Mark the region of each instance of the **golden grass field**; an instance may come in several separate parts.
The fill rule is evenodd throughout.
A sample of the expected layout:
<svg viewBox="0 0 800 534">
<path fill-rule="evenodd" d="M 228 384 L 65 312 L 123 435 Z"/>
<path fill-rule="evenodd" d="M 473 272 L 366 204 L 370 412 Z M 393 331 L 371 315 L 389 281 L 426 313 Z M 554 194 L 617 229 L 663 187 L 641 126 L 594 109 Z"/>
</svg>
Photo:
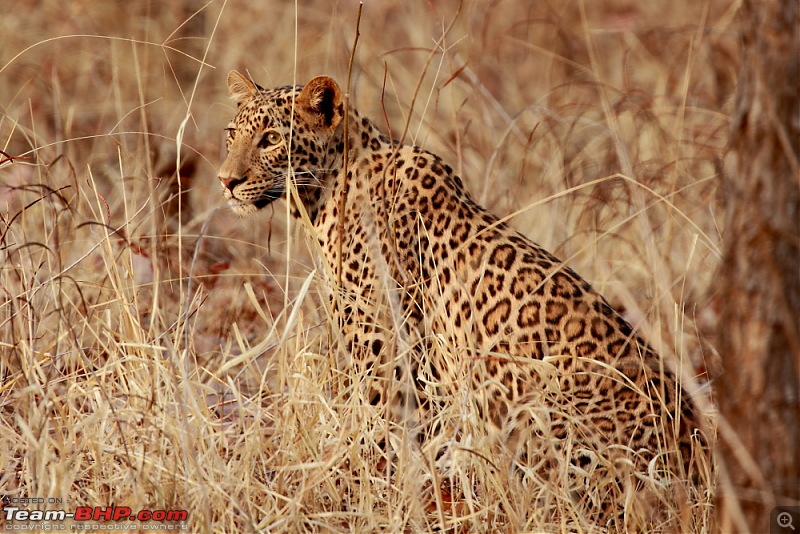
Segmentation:
<svg viewBox="0 0 800 534">
<path fill-rule="evenodd" d="M 323 72 L 345 85 L 356 26 L 358 2 L 141 1 L 44 0 L 15 4 L 0 21 L 0 496 L 65 499 L 65 507 L 114 505 L 142 509 L 189 510 L 188 530 L 199 532 L 290 532 L 561 531 L 566 524 L 551 523 L 531 504 L 543 488 L 521 491 L 506 484 L 479 454 L 464 454 L 458 473 L 463 499 L 434 492 L 437 474 L 423 468 L 412 452 L 398 457 L 393 473 L 379 462 L 375 424 L 325 339 L 330 325 L 302 225 L 288 221 L 284 202 L 244 220 L 225 207 L 216 174 L 224 155 L 223 129 L 236 111 L 224 85 L 227 71 L 238 68 L 266 87 L 302 83 Z M 716 195 L 739 59 L 737 1 L 636 2 L 617 0 L 546 2 L 420 0 L 394 3 L 366 0 L 351 75 L 351 99 L 362 112 L 393 133 L 408 127 L 408 138 L 451 162 L 479 201 L 570 264 L 634 324 L 661 354 L 679 363 L 687 380 L 701 387 L 719 364 L 713 348 L 716 316 L 711 284 L 720 259 L 720 219 Z M 710 492 L 676 512 L 684 528 L 700 532 L 713 530 Z"/>
</svg>

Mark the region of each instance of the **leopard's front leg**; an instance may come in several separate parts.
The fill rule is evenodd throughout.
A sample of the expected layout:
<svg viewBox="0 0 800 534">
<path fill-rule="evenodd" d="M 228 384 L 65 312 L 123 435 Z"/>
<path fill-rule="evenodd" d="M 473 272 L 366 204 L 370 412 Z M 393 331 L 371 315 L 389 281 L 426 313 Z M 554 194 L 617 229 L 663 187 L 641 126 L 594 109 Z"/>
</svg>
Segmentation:
<svg viewBox="0 0 800 534">
<path fill-rule="evenodd" d="M 367 306 L 359 305 L 358 299 L 350 299 L 336 315 L 347 357 L 355 387 L 361 388 L 365 399 L 369 404 L 383 410 L 386 419 L 392 427 L 403 428 L 404 432 L 416 434 L 419 420 L 417 411 L 424 402 L 418 387 L 419 354 L 414 343 L 409 342 L 409 334 L 404 326 L 386 319 L 386 310 L 378 306 Z"/>
</svg>

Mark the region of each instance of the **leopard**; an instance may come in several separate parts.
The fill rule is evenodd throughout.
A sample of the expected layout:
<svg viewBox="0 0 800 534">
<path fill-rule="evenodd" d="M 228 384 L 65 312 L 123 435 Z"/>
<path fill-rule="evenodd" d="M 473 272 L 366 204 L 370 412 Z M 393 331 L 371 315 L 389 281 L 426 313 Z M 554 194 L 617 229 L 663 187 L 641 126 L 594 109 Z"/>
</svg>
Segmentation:
<svg viewBox="0 0 800 534">
<path fill-rule="evenodd" d="M 540 479 L 560 481 L 562 491 L 584 502 L 599 525 L 623 524 L 632 497 L 640 494 L 642 477 L 655 473 L 683 487 L 677 499 L 702 490 L 697 475 L 708 463 L 708 440 L 701 409 L 677 373 L 592 286 L 566 264 L 475 201 L 456 172 L 440 156 L 382 133 L 376 123 L 360 114 L 335 79 L 320 75 L 303 84 L 266 89 L 235 70 L 227 76 L 228 91 L 238 107 L 225 136 L 227 153 L 218 175 L 224 196 L 235 214 L 250 215 L 283 198 L 311 236 L 329 291 L 331 309 L 352 363 L 373 371 L 365 402 L 385 406 L 390 420 L 420 428 L 421 441 L 443 429 L 424 425 L 443 397 L 436 395 L 436 386 L 466 375 L 472 405 L 494 447 L 508 454 L 510 468 Z M 583 495 L 601 471 L 613 473 L 611 490 L 589 498 Z M 541 457 L 543 449 L 566 459 L 573 468 L 566 477 L 552 460 Z M 435 358 L 443 350 L 449 357 Z"/>
</svg>

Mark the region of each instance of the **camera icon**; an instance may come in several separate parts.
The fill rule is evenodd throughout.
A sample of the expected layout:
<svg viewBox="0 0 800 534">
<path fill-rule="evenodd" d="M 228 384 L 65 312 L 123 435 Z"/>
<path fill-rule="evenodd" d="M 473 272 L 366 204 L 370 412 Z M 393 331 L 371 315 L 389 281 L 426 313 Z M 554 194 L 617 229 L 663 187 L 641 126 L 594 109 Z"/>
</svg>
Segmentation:
<svg viewBox="0 0 800 534">
<path fill-rule="evenodd" d="M 800 534 L 800 507 L 791 507 L 781 506 L 775 508 L 771 511 L 770 522 L 770 534 L 784 534 L 791 533 Z"/>
</svg>

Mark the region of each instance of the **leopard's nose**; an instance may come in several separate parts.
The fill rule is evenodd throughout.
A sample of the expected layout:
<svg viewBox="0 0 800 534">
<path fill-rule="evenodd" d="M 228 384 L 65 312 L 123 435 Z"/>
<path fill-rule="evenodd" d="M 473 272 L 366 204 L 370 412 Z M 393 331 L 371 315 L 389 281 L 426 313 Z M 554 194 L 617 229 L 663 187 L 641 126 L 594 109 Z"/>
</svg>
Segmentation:
<svg viewBox="0 0 800 534">
<path fill-rule="evenodd" d="M 242 183 L 246 180 L 245 178 L 232 176 L 228 177 L 222 176 L 218 176 L 220 181 L 227 190 L 232 191 L 238 184 Z"/>
</svg>

